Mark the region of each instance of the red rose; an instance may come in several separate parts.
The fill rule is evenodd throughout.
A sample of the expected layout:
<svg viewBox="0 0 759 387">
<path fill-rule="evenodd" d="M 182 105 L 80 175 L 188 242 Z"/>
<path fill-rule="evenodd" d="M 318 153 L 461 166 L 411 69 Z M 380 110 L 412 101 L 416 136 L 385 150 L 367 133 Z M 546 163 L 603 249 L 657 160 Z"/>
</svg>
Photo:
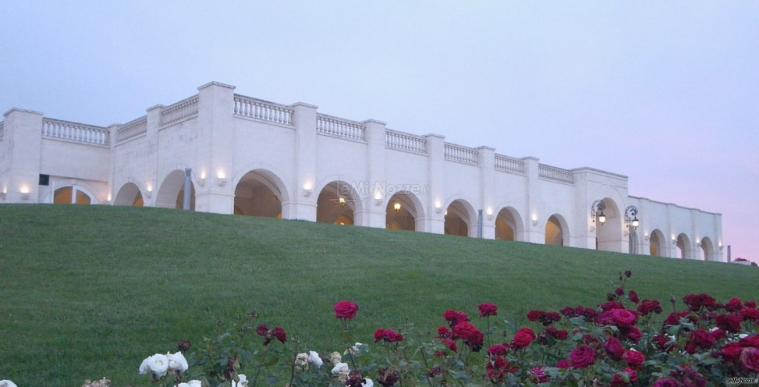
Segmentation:
<svg viewBox="0 0 759 387">
<path fill-rule="evenodd" d="M 756 322 L 759 322 L 759 309 L 746 308 L 740 311 L 743 320 L 748 320 Z"/>
<path fill-rule="evenodd" d="M 493 356 L 501 356 L 505 355 L 508 351 L 508 346 L 504 344 L 497 344 L 490 347 L 489 347 L 488 351 L 488 355 Z"/>
<path fill-rule="evenodd" d="M 563 359 L 558 362 L 556 367 L 560 369 L 567 369 L 571 367 L 571 365 L 570 361 L 566 359 Z"/>
<path fill-rule="evenodd" d="M 628 368 L 623 371 L 618 372 L 614 374 L 611 385 L 613 387 L 618 387 L 627 386 L 638 381 L 637 372 L 630 368 Z"/>
<path fill-rule="evenodd" d="M 631 326 L 633 327 L 625 328 L 620 328 L 620 332 L 621 332 L 623 338 L 627 339 L 635 343 L 638 343 L 642 337 L 642 333 L 641 332 L 636 326 Z"/>
<path fill-rule="evenodd" d="M 449 350 L 453 352 L 457 352 L 457 345 L 455 341 L 451 339 L 447 338 L 443 338 L 442 340 L 441 338 L 441 343 L 446 346 Z"/>
<path fill-rule="evenodd" d="M 600 324 L 607 325 L 614 325 L 618 327 L 630 327 L 636 324 L 638 318 L 637 314 L 631 311 L 624 309 L 612 309 L 602 313 L 598 320 Z"/>
<path fill-rule="evenodd" d="M 628 299 L 632 302 L 637 304 L 640 300 L 640 299 L 637 293 L 633 290 L 632 290 L 628 292 Z"/>
<path fill-rule="evenodd" d="M 615 290 L 615 294 L 618 296 L 621 296 L 625 294 L 624 289 L 620 288 L 618 288 Z"/>
<path fill-rule="evenodd" d="M 749 347 L 751 348 L 743 348 L 741 353 L 740 358 L 741 363 L 745 369 L 755 372 L 759 372 L 759 348 Z"/>
<path fill-rule="evenodd" d="M 273 336 L 282 343 L 285 343 L 287 340 L 287 334 L 285 330 L 281 327 L 275 327 L 272 332 L 272 336 Z"/>
<path fill-rule="evenodd" d="M 480 315 L 481 317 L 496 316 L 497 314 L 497 306 L 494 304 L 488 303 L 484 303 L 479 305 L 479 309 Z"/>
<path fill-rule="evenodd" d="M 512 342 L 512 347 L 518 349 L 522 349 L 527 347 L 535 340 L 536 336 L 533 330 L 529 328 L 521 328 L 515 335 Z"/>
<path fill-rule="evenodd" d="M 374 334 L 374 339 L 375 343 L 380 341 L 383 340 L 385 330 L 381 328 L 379 329 L 377 329 Z"/>
<path fill-rule="evenodd" d="M 638 305 L 637 310 L 641 315 L 646 316 L 652 313 L 656 313 L 657 314 L 662 313 L 663 310 L 658 300 L 644 300 Z"/>
<path fill-rule="evenodd" d="M 726 310 L 730 312 L 735 312 L 740 311 L 743 307 L 743 303 L 741 299 L 736 297 L 731 299 L 724 306 L 725 310 Z"/>
<path fill-rule="evenodd" d="M 528 311 L 527 317 L 529 321 L 533 322 L 537 321 L 542 318 L 545 314 L 545 312 L 541 311 L 534 310 L 529 312 Z"/>
<path fill-rule="evenodd" d="M 451 338 L 451 332 L 449 328 L 445 327 L 439 327 L 438 330 L 438 334 L 439 338 Z"/>
<path fill-rule="evenodd" d="M 716 344 L 716 339 L 710 333 L 703 329 L 698 329 L 690 334 L 688 343 L 696 347 L 704 349 L 709 349 Z"/>
<path fill-rule="evenodd" d="M 570 353 L 570 361 L 573 368 L 579 369 L 583 369 L 588 367 L 594 364 L 596 357 L 595 350 L 588 346 L 584 345 L 576 348 Z"/>
<path fill-rule="evenodd" d="M 500 384 L 504 382 L 505 375 L 510 371 L 510 366 L 509 361 L 502 357 L 498 357 L 493 360 L 488 361 L 486 369 L 487 369 L 487 374 L 492 383 L 496 384 Z"/>
<path fill-rule="evenodd" d="M 540 384 L 547 383 L 550 379 L 550 377 L 545 371 L 542 367 L 535 367 L 530 370 L 529 374 L 533 381 Z"/>
<path fill-rule="evenodd" d="M 624 352 L 623 358 L 628 365 L 629 366 L 636 369 L 641 367 L 646 360 L 644 355 L 640 352 L 631 350 L 628 350 Z"/>
<path fill-rule="evenodd" d="M 484 336 L 477 327 L 470 323 L 465 321 L 459 323 L 455 326 L 453 331 L 454 337 L 460 338 L 464 340 L 467 345 L 475 352 L 479 351 L 483 344 L 484 340 Z"/>
<path fill-rule="evenodd" d="M 729 315 L 720 315 L 716 317 L 716 323 L 718 327 L 724 330 L 729 332 L 736 333 L 741 330 L 742 316 L 741 314 L 731 314 Z"/>
<path fill-rule="evenodd" d="M 657 346 L 660 350 L 667 352 L 672 349 L 675 343 L 668 336 L 664 335 L 658 335 L 653 338 L 653 341 Z"/>
<path fill-rule="evenodd" d="M 610 358 L 617 361 L 621 360 L 625 352 L 625 350 L 620 340 L 614 337 L 609 337 L 605 344 L 604 343 L 604 348 Z"/>
<path fill-rule="evenodd" d="M 624 305 L 615 301 L 611 301 L 601 305 L 601 307 L 603 311 L 607 311 L 615 309 L 624 309 Z"/>
<path fill-rule="evenodd" d="M 751 301 L 746 301 L 744 304 L 745 307 L 748 308 L 755 309 L 757 308 L 757 304 L 755 300 L 754 302 L 753 300 Z"/>
<path fill-rule="evenodd" d="M 688 305 L 691 311 L 698 311 L 702 308 L 707 308 L 708 310 L 712 310 L 716 308 L 717 304 L 715 299 L 707 294 L 692 294 L 686 295 L 683 299 L 684 303 Z"/>
<path fill-rule="evenodd" d="M 742 345 L 735 343 L 729 344 L 723 347 L 720 352 L 720 356 L 726 361 L 737 361 L 739 358 L 743 349 Z"/>
<path fill-rule="evenodd" d="M 269 330 L 269 329 L 265 324 L 261 324 L 257 327 L 256 332 L 259 336 L 265 336 L 268 334 Z"/>
<path fill-rule="evenodd" d="M 548 326 L 550 327 L 546 328 L 545 333 L 551 337 L 552 337 L 557 340 L 566 340 L 568 337 L 568 332 L 565 330 L 560 330 L 552 326 Z"/>
<path fill-rule="evenodd" d="M 684 311 L 686 312 L 674 312 L 670 314 L 667 318 L 664 323 L 665 326 L 668 326 L 679 325 L 682 318 L 688 317 L 689 313 L 690 312 Z"/>
<path fill-rule="evenodd" d="M 747 337 L 739 341 L 739 344 L 744 347 L 754 347 L 759 348 L 759 335 L 752 335 L 754 336 Z"/>
<path fill-rule="evenodd" d="M 336 318 L 346 320 L 351 320 L 355 318 L 360 307 L 356 304 L 348 301 L 339 301 L 334 307 Z"/>
<path fill-rule="evenodd" d="M 458 311 L 452 310 L 447 310 L 443 315 L 444 319 L 448 321 L 451 326 L 454 326 L 459 323 L 462 322 L 470 321 L 469 317 L 466 313 Z"/>
<path fill-rule="evenodd" d="M 381 341 L 391 343 L 403 341 L 403 336 L 400 334 L 390 329 L 377 329 L 374 334 L 375 343 Z"/>
</svg>

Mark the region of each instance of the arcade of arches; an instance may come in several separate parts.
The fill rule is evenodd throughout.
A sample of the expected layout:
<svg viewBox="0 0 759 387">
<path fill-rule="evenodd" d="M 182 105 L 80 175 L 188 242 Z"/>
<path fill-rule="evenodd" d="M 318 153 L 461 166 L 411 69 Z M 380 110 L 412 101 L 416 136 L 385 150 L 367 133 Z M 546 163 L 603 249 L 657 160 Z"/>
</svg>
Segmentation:
<svg viewBox="0 0 759 387">
<path fill-rule="evenodd" d="M 386 228 L 390 230 L 397 230 L 416 231 L 419 218 L 419 207 L 411 193 L 400 192 L 393 195 L 388 202 L 386 209 Z"/>
</svg>

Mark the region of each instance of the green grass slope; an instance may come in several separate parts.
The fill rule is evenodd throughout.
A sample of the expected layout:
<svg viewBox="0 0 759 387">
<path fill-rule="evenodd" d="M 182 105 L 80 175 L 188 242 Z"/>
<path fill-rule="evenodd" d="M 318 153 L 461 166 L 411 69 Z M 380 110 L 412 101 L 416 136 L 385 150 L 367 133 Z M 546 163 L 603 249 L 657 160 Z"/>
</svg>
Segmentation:
<svg viewBox="0 0 759 387">
<path fill-rule="evenodd" d="M 731 296 L 757 298 L 758 269 L 742 266 L 595 252 L 586 250 L 371 229 L 243 217 L 185 213 L 175 210 L 98 207 L 7 206 L 0 206 L 0 379 L 9 378 L 21 385 L 81 385 L 83 379 L 108 376 L 118 385 L 145 382 L 136 372 L 144 356 L 173 349 L 177 340 L 186 338 L 198 343 L 202 336 L 211 333 L 217 320 L 234 320 L 255 309 L 263 321 L 282 326 L 320 352 L 336 349 L 338 325 L 331 308 L 340 299 L 354 300 L 362 307 L 356 326 L 367 342 L 376 327 L 397 327 L 409 322 L 425 327 L 436 328 L 446 307 L 473 311 L 480 302 L 496 302 L 507 317 L 521 319 L 530 308 L 554 309 L 577 304 L 596 305 L 605 295 L 619 270 L 631 269 L 635 275 L 630 285 L 644 297 L 668 300 L 671 294 L 681 296 L 690 292 L 711 292 L 720 299 Z"/>
</svg>

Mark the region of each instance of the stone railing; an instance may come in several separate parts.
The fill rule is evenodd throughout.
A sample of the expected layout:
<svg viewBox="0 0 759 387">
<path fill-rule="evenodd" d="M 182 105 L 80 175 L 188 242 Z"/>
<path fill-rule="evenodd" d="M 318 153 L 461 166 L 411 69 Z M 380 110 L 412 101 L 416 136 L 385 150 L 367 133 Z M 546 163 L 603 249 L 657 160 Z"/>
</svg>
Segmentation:
<svg viewBox="0 0 759 387">
<path fill-rule="evenodd" d="M 427 154 L 427 149 L 426 138 L 424 137 L 408 133 L 390 129 L 386 129 L 385 143 L 387 149 L 389 149 L 407 152 L 419 154 Z"/>
<path fill-rule="evenodd" d="M 198 113 L 198 105 L 199 97 L 196 95 L 175 103 L 166 107 L 161 111 L 160 118 L 160 125 L 163 126 L 194 116 Z"/>
<path fill-rule="evenodd" d="M 115 142 L 120 143 L 127 140 L 138 136 L 147 132 L 147 119 L 145 115 L 141 117 L 126 123 L 117 130 Z"/>
<path fill-rule="evenodd" d="M 4 136 L 4 121 L 0 121 L 0 141 L 2 141 Z"/>
<path fill-rule="evenodd" d="M 59 139 L 78 143 L 94 145 L 102 145 L 104 146 L 109 144 L 109 130 L 106 128 L 73 122 L 66 121 L 47 118 L 44 118 L 42 128 L 43 137 L 50 138 Z"/>
<path fill-rule="evenodd" d="M 495 154 L 495 169 L 499 171 L 518 174 L 523 175 L 525 172 L 525 165 L 524 160 L 518 159 L 503 155 L 499 154 Z"/>
<path fill-rule="evenodd" d="M 294 110 L 290 107 L 267 101 L 236 94 L 234 96 L 234 114 L 241 117 L 250 118 L 262 121 L 271 122 L 282 125 L 293 126 L 293 120 Z"/>
<path fill-rule="evenodd" d="M 322 135 L 335 137 L 353 141 L 366 142 L 365 131 L 365 125 L 362 123 L 328 115 L 318 113 L 316 126 L 318 134 Z"/>
<path fill-rule="evenodd" d="M 574 177 L 573 173 L 569 170 L 564 169 L 557 167 L 545 164 L 539 164 L 539 176 L 543 178 L 564 182 L 570 183 L 574 183 Z"/>
<path fill-rule="evenodd" d="M 479 160 L 478 149 L 468 147 L 461 145 L 449 143 L 445 143 L 445 159 L 449 161 L 470 165 L 477 165 Z"/>
</svg>

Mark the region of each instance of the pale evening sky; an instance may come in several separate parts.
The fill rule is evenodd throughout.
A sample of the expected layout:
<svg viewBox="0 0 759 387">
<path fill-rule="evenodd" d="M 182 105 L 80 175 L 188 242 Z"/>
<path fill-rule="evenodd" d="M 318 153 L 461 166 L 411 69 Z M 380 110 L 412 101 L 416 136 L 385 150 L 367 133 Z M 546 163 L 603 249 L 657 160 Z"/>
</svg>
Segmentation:
<svg viewBox="0 0 759 387">
<path fill-rule="evenodd" d="M 160 103 L 167 104 L 195 93 L 198 86 L 212 80 L 233 84 L 239 93 L 284 103 L 302 101 L 319 105 L 321 112 L 358 120 L 374 118 L 388 122 L 388 127 L 420 134 L 433 132 L 445 135 L 449 141 L 472 146 L 488 145 L 509 156 L 537 156 L 541 161 L 566 168 L 589 166 L 629 175 L 630 194 L 722 213 L 725 243 L 733 245 L 733 258 L 740 256 L 759 261 L 759 49 L 759 1 L 691 1 L 616 2 L 404 1 L 305 1 L 299 2 L 191 1 L 3 1 L 0 5 L 0 111 L 16 106 L 41 111 L 53 117 L 102 125 L 127 121 L 142 115 L 147 107 Z"/>
</svg>

